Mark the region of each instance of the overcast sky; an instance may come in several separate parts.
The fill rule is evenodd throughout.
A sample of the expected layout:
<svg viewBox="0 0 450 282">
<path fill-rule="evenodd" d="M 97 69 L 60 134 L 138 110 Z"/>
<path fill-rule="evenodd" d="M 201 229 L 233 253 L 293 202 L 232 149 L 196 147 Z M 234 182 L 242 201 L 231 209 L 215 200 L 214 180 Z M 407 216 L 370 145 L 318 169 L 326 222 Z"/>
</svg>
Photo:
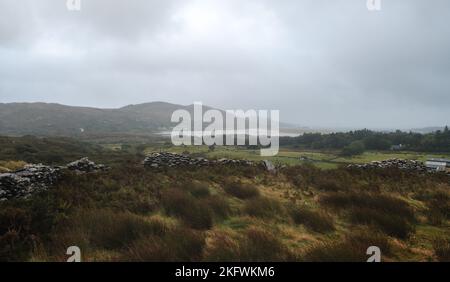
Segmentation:
<svg viewBox="0 0 450 282">
<path fill-rule="evenodd" d="M 224 109 L 278 109 L 282 120 L 306 126 L 337 127 L 407 128 L 450 124 L 450 0 L 381 0 L 381 12 L 368 11 L 365 0 L 160 0 L 81 0 L 81 11 L 67 11 L 66 0 L 0 0 L 0 102 L 53 102 L 65 104 L 101 107 L 115 107 L 153 101 L 164 101 L 182 104 L 191 104 L 195 101 Z"/>
</svg>

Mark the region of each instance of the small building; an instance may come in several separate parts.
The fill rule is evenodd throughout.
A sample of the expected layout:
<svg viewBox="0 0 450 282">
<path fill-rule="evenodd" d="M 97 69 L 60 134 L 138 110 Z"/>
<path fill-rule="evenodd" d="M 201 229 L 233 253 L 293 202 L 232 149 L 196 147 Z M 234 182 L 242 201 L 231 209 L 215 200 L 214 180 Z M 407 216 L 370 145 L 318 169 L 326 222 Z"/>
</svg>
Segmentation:
<svg viewBox="0 0 450 282">
<path fill-rule="evenodd" d="M 399 145 L 392 145 L 390 148 L 390 150 L 394 151 L 398 151 L 402 150 L 404 146 L 401 144 L 397 144 Z"/>
<path fill-rule="evenodd" d="M 426 168 L 432 171 L 445 171 L 450 172 L 450 160 L 448 159 L 442 159 L 434 158 L 430 158 L 425 162 Z"/>
</svg>

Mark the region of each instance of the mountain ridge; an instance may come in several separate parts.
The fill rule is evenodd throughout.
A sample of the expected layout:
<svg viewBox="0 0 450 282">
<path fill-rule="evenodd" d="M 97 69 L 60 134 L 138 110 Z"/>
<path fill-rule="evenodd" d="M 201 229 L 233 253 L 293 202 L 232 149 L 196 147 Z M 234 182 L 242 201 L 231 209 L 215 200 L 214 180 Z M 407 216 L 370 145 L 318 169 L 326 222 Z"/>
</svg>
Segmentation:
<svg viewBox="0 0 450 282">
<path fill-rule="evenodd" d="M 182 105 L 159 101 L 137 104 L 131 104 L 118 108 L 100 108 L 81 106 L 70 106 L 57 103 L 32 102 L 30 103 L 0 103 L 0 135 L 15 136 L 29 135 L 44 136 L 56 136 L 79 137 L 85 136 L 91 134 L 146 134 L 150 135 L 162 130 L 166 130 L 176 125 L 170 121 L 172 113 L 176 110 L 180 109 L 189 111 L 192 115 L 194 105 Z M 217 109 L 203 104 L 203 110 L 215 109 L 225 113 L 225 110 Z M 280 126 L 292 127 L 281 122 Z"/>
</svg>

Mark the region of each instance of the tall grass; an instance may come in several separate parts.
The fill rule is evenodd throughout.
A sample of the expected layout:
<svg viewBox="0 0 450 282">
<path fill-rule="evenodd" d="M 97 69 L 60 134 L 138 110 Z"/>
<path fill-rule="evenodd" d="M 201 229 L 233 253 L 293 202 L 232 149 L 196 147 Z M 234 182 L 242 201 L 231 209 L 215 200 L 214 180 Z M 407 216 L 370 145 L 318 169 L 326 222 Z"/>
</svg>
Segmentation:
<svg viewBox="0 0 450 282">
<path fill-rule="evenodd" d="M 245 231 L 245 236 L 240 243 L 240 261 L 284 261 L 289 260 L 293 258 L 293 256 L 287 248 L 279 238 L 266 230 L 259 228 L 255 227 L 251 227 Z"/>
<path fill-rule="evenodd" d="M 387 195 L 371 193 L 357 192 L 356 191 L 344 193 L 330 193 L 323 195 L 320 199 L 320 203 L 327 206 L 348 211 L 351 222 L 358 224 L 374 225 L 377 228 L 379 228 L 387 234 L 399 238 L 406 239 L 414 230 L 415 217 L 413 209 L 404 200 Z"/>
<path fill-rule="evenodd" d="M 358 224 L 364 224 L 368 225 L 373 226 L 374 229 L 379 229 L 388 235 L 403 239 L 408 238 L 410 234 L 414 232 L 415 228 L 413 224 L 407 219 L 401 217 L 394 214 L 390 214 L 378 211 L 379 210 L 364 208 L 353 208 L 350 212 L 350 218 L 351 222 Z"/>
<path fill-rule="evenodd" d="M 205 236 L 200 232 L 182 228 L 177 228 L 160 237 L 154 236 L 143 237 L 139 240 L 135 241 L 128 247 L 126 251 L 120 259 L 122 261 L 163 261 L 167 262 L 180 261 L 201 261 L 203 251 L 205 244 Z"/>
<path fill-rule="evenodd" d="M 303 224 L 307 228 L 313 231 L 323 233 L 330 232 L 335 230 L 333 218 L 328 214 L 322 211 L 314 211 L 310 209 L 303 207 L 296 207 L 290 207 L 290 213 L 292 218 L 296 224 Z"/>
<path fill-rule="evenodd" d="M 254 186 L 249 184 L 245 184 L 237 182 L 233 182 L 225 185 L 224 190 L 229 194 L 238 198 L 243 199 L 247 199 L 256 197 L 260 195 L 258 188 Z"/>
<path fill-rule="evenodd" d="M 210 229 L 213 224 L 213 211 L 204 201 L 200 201 L 184 191 L 177 189 L 170 189 L 163 192 L 162 197 L 162 204 L 164 208 L 169 215 L 174 215 L 180 217 L 186 225 L 196 229 Z"/>
<path fill-rule="evenodd" d="M 448 238 L 435 238 L 432 243 L 435 254 L 438 260 L 442 262 L 450 262 L 450 239 Z"/>
<path fill-rule="evenodd" d="M 248 200 L 245 205 L 244 210 L 248 215 L 256 217 L 265 218 L 283 217 L 286 213 L 284 208 L 278 200 L 266 197 L 260 197 Z"/>
<path fill-rule="evenodd" d="M 390 254 L 391 250 L 391 246 L 387 237 L 381 233 L 372 231 L 367 229 L 361 229 L 363 230 L 358 230 L 346 235 L 342 240 L 328 240 L 324 242 L 314 244 L 313 246 L 308 248 L 302 257 L 302 261 L 321 262 L 364 262 L 368 259 L 368 255 L 366 253 L 368 247 L 372 246 L 376 246 L 380 248 L 382 256 L 385 254 Z"/>
</svg>

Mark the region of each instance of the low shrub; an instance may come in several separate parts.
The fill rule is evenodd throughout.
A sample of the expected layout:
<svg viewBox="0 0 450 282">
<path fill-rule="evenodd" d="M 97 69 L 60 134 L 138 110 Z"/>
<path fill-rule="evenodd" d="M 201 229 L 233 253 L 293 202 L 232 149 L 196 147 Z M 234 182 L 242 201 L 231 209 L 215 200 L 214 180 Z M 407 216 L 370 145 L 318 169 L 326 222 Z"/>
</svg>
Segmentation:
<svg viewBox="0 0 450 282">
<path fill-rule="evenodd" d="M 367 261 L 368 257 L 366 253 L 368 247 L 373 246 L 379 247 L 382 255 L 390 253 L 390 245 L 387 237 L 381 233 L 374 232 L 366 229 L 355 231 L 348 235 L 342 240 L 329 241 L 318 243 L 307 249 L 302 258 L 303 261 L 320 262 L 363 262 Z"/>
<path fill-rule="evenodd" d="M 96 246 L 108 249 L 119 249 L 133 241 L 145 236 L 152 235 L 159 235 L 164 234 L 168 229 L 162 221 L 156 220 L 147 221 L 136 215 L 128 213 L 115 212 L 111 210 L 94 210 L 87 212 L 82 212 L 74 216 L 74 222 L 69 222 L 70 229 L 74 231 L 83 232 L 87 234 L 90 242 Z"/>
<path fill-rule="evenodd" d="M 274 235 L 268 231 L 263 229 L 254 227 L 251 227 L 245 231 L 245 236 L 240 242 L 240 261 L 287 261 L 292 259 L 292 255 L 279 238 Z"/>
<path fill-rule="evenodd" d="M 354 192 L 338 193 L 330 193 L 323 195 L 320 199 L 320 203 L 336 208 L 365 208 L 372 209 L 389 214 L 393 214 L 402 217 L 409 221 L 414 221 L 414 212 L 410 206 L 404 201 L 398 198 L 392 196 L 380 194 L 360 192 Z"/>
<path fill-rule="evenodd" d="M 371 225 L 382 230 L 385 234 L 399 238 L 404 239 L 408 238 L 410 234 L 414 232 L 415 229 L 413 224 L 406 219 L 401 217 L 394 214 L 390 214 L 379 211 L 374 209 L 362 208 L 353 208 L 350 212 L 350 218 L 351 222 L 358 224 L 362 224 Z"/>
<path fill-rule="evenodd" d="M 211 208 L 204 201 L 200 201 L 184 191 L 177 189 L 169 189 L 162 194 L 162 204 L 168 214 L 177 216 L 181 218 L 185 224 L 193 228 L 198 229 L 210 229 L 213 224 L 213 212 Z"/>
<path fill-rule="evenodd" d="M 24 167 L 27 163 L 23 161 L 0 161 L 0 168 L 1 168 L 6 172 L 18 170 Z"/>
<path fill-rule="evenodd" d="M 24 209 L 8 207 L 0 211 L 0 261 L 17 261 L 24 260 L 27 256 L 30 248 L 29 235 L 31 218 Z"/>
<path fill-rule="evenodd" d="M 334 179 L 329 179 L 326 178 L 322 179 L 316 183 L 316 187 L 318 190 L 330 192 L 335 192 L 343 190 L 338 184 L 336 180 Z"/>
<path fill-rule="evenodd" d="M 144 237 L 132 243 L 124 254 L 120 259 L 122 261 L 143 261 L 168 262 L 181 261 L 185 262 L 194 261 L 199 261 L 202 259 L 202 255 L 205 244 L 205 236 L 200 232 L 182 228 L 177 228 L 162 236 L 152 236 Z"/>
<path fill-rule="evenodd" d="M 222 196 L 215 195 L 207 198 L 203 200 L 206 205 L 212 210 L 214 214 L 217 219 L 226 219 L 231 213 L 231 209 L 228 202 L 226 198 Z"/>
<path fill-rule="evenodd" d="M 269 198 L 265 197 L 259 197 L 252 199 L 248 200 L 245 205 L 244 210 L 248 215 L 256 217 L 265 218 L 277 217 L 282 217 L 285 213 L 283 207 L 280 202 L 274 199 Z"/>
<path fill-rule="evenodd" d="M 350 219 L 353 223 L 362 224 L 373 225 L 379 228 L 387 234 L 393 236 L 403 239 L 407 238 L 414 230 L 415 219 L 414 212 L 407 202 L 395 197 L 381 194 L 367 193 L 348 192 L 346 193 L 329 193 L 321 197 L 319 203 L 335 208 L 348 210 L 350 215 Z"/>
<path fill-rule="evenodd" d="M 223 262 L 240 261 L 240 244 L 239 246 L 240 239 L 235 237 L 231 232 L 221 230 L 218 230 L 211 232 L 210 237 L 208 240 L 209 242 L 205 251 L 205 255 L 204 260 L 210 262 L 214 262 L 225 261 Z"/>
<path fill-rule="evenodd" d="M 291 216 L 296 224 L 303 224 L 307 228 L 313 231 L 322 233 L 334 231 L 335 229 L 333 219 L 330 215 L 324 212 L 318 212 L 302 207 L 292 207 L 290 210 Z"/>
<path fill-rule="evenodd" d="M 235 183 L 230 183 L 225 185 L 224 190 L 229 194 L 238 198 L 243 199 L 247 199 L 256 197 L 260 195 L 258 188 L 252 185 L 248 184 L 244 184 L 237 182 L 233 182 Z"/>
<path fill-rule="evenodd" d="M 444 188 L 438 188 L 435 190 L 429 190 L 421 191 L 414 197 L 417 199 L 423 201 L 427 204 L 428 208 L 426 215 L 430 224 L 438 226 L 443 224 L 446 220 L 450 219 L 450 193 Z"/>
<path fill-rule="evenodd" d="M 202 198 L 210 196 L 211 193 L 209 188 L 208 185 L 207 185 L 203 183 L 199 183 L 194 185 L 193 186 L 190 190 L 190 192 L 193 196 L 198 198 Z"/>
<path fill-rule="evenodd" d="M 450 262 L 450 239 L 446 238 L 447 239 L 441 238 L 436 238 L 438 239 L 434 239 L 432 243 L 435 254 L 438 260 L 442 262 Z"/>
</svg>

